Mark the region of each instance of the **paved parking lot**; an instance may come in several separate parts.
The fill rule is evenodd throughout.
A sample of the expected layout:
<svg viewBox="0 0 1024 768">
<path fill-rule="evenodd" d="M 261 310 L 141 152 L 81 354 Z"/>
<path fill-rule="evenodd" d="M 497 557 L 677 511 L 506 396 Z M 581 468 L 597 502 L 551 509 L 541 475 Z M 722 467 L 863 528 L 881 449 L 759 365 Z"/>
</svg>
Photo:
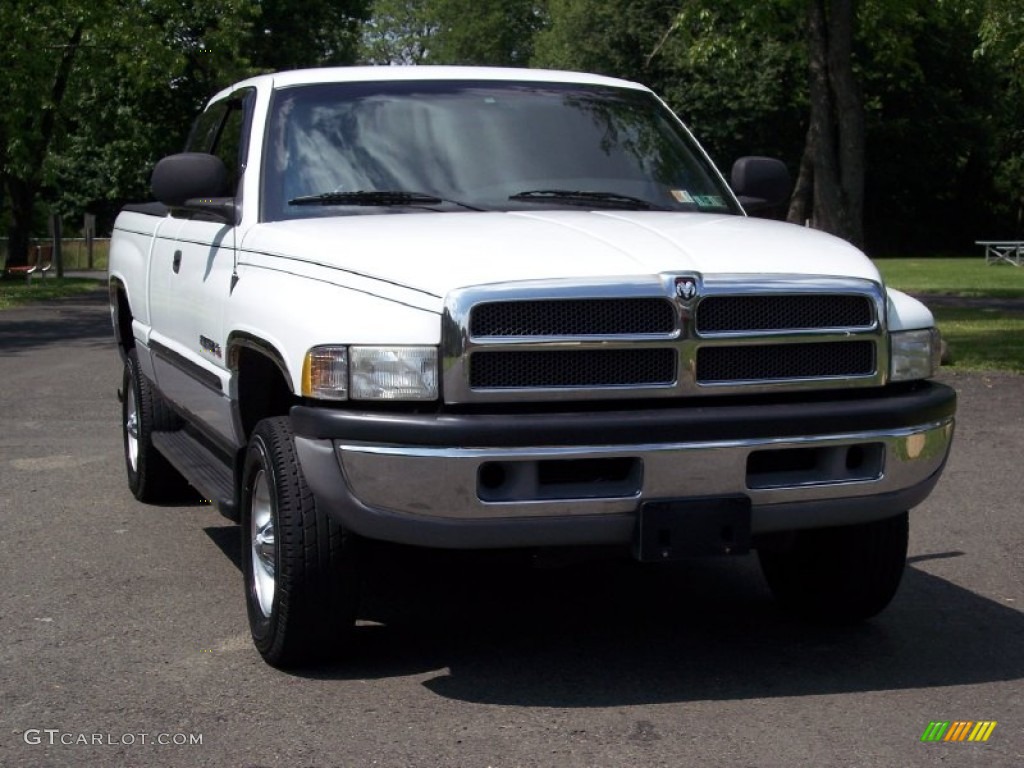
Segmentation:
<svg viewBox="0 0 1024 768">
<path fill-rule="evenodd" d="M 647 570 L 625 563 L 582 563 L 553 570 L 482 556 L 384 551 L 374 571 L 375 590 L 363 612 L 354 662 L 298 675 L 266 667 L 249 643 L 240 581 L 238 531 L 208 506 L 149 507 L 135 502 L 125 486 L 117 396 L 120 372 L 101 292 L 96 299 L 0 312 L 0 766 L 588 766 L 1021 766 L 1024 753 L 1024 376 L 944 375 L 961 394 L 959 432 L 950 465 L 934 496 L 911 516 L 911 564 L 896 600 L 883 616 L 853 631 L 807 627 L 776 612 L 752 559 L 694 562 Z M 986 743 L 921 743 L 924 729 L 934 720 L 997 721 Z"/>
</svg>

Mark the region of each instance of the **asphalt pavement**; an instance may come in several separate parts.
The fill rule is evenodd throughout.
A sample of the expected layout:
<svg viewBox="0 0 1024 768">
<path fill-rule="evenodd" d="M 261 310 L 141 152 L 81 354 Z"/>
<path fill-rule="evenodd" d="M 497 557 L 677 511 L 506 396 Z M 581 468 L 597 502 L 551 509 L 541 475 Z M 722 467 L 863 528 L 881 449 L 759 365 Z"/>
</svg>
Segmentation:
<svg viewBox="0 0 1024 768">
<path fill-rule="evenodd" d="M 0 766 L 230 766 L 239 768 L 593 766 L 973 766 L 1018 768 L 1024 757 L 1024 376 L 1002 374 L 941 375 L 960 392 L 960 415 L 952 459 L 934 495 L 911 514 L 911 563 L 897 597 L 885 613 L 859 628 L 832 629 L 807 626 L 777 611 L 752 558 L 701 560 L 658 569 L 617 562 L 587 562 L 545 569 L 513 557 L 382 549 L 349 663 L 289 674 L 265 666 L 247 638 L 238 529 L 205 504 L 153 507 L 136 502 L 126 486 L 116 392 L 122 378 L 102 291 L 85 298 L 0 313 Z M 921 736 L 934 721 L 996 721 L 988 742 L 924 742 Z"/>
</svg>

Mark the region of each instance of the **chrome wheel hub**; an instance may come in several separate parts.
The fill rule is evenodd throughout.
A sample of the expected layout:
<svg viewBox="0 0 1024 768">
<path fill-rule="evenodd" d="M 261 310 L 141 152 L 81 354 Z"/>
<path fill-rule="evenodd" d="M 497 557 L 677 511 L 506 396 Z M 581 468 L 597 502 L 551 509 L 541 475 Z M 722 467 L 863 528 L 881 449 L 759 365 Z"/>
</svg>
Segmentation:
<svg viewBox="0 0 1024 768">
<path fill-rule="evenodd" d="M 133 472 L 137 472 L 139 447 L 138 410 L 134 386 L 128 386 L 125 414 L 126 451 L 129 463 Z"/>
<path fill-rule="evenodd" d="M 272 505 L 265 471 L 260 469 L 255 478 L 251 497 L 250 522 L 250 552 L 254 593 L 258 606 L 265 617 L 270 617 L 273 605 L 276 581 L 276 569 L 275 536 Z"/>
</svg>

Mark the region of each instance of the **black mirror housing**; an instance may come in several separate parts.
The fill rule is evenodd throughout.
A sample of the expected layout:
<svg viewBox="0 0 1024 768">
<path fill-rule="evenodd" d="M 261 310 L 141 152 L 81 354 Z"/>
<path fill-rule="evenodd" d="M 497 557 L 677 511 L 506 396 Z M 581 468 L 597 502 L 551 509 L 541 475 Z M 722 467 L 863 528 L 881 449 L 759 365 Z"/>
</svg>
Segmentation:
<svg viewBox="0 0 1024 768">
<path fill-rule="evenodd" d="M 182 207 L 191 199 L 225 197 L 228 193 L 228 173 L 223 161 L 215 155 L 203 153 L 180 153 L 163 158 L 155 165 L 151 178 L 151 191 L 156 199 L 171 208 Z"/>
<path fill-rule="evenodd" d="M 777 217 L 788 201 L 792 186 L 791 177 L 784 163 L 774 158 L 752 156 L 739 158 L 733 165 L 731 175 L 731 187 L 749 214 L 770 217 Z"/>
<path fill-rule="evenodd" d="M 151 178 L 151 190 L 154 197 L 170 209 L 183 209 L 205 214 L 230 224 L 237 224 L 238 210 L 235 199 L 229 196 L 228 172 L 222 160 L 214 155 L 203 153 L 180 153 L 163 158 L 155 165 Z"/>
</svg>

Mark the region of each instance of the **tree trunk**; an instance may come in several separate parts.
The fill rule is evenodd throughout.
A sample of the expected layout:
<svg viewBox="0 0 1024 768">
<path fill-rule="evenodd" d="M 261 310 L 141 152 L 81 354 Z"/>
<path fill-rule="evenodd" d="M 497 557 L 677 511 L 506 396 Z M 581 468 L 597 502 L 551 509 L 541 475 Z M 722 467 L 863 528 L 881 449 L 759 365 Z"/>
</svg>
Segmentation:
<svg viewBox="0 0 1024 768">
<path fill-rule="evenodd" d="M 844 236 L 859 247 L 863 247 L 863 218 L 865 167 L 865 120 L 862 96 L 853 69 L 853 40 L 855 20 L 854 0 L 830 0 L 828 24 L 828 71 L 831 90 L 835 100 L 835 117 L 838 139 L 837 146 L 841 185 L 847 230 Z"/>
<path fill-rule="evenodd" d="M 36 189 L 19 179 L 8 178 L 6 185 L 9 199 L 11 215 L 11 224 L 8 231 L 8 251 L 6 267 L 27 265 L 33 223 L 34 203 Z"/>
<path fill-rule="evenodd" d="M 797 185 L 791 200 L 788 220 L 798 224 L 810 219 L 814 227 L 847 239 L 859 247 L 863 245 L 863 217 L 865 130 L 863 103 L 853 70 L 852 47 L 855 18 L 853 0 L 807 0 L 807 34 L 809 53 L 809 77 L 810 121 Z"/>
<path fill-rule="evenodd" d="M 808 9 L 810 124 L 808 134 L 808 146 L 813 166 L 813 219 L 815 227 L 840 236 L 845 236 L 846 229 L 834 130 L 832 97 L 828 72 L 828 34 L 824 0 L 809 0 Z"/>
<path fill-rule="evenodd" d="M 808 131 L 797 177 L 786 218 L 788 222 L 801 225 L 805 225 L 810 219 L 812 214 L 813 176 L 813 159 L 811 149 L 811 142 L 810 131 Z"/>
</svg>

